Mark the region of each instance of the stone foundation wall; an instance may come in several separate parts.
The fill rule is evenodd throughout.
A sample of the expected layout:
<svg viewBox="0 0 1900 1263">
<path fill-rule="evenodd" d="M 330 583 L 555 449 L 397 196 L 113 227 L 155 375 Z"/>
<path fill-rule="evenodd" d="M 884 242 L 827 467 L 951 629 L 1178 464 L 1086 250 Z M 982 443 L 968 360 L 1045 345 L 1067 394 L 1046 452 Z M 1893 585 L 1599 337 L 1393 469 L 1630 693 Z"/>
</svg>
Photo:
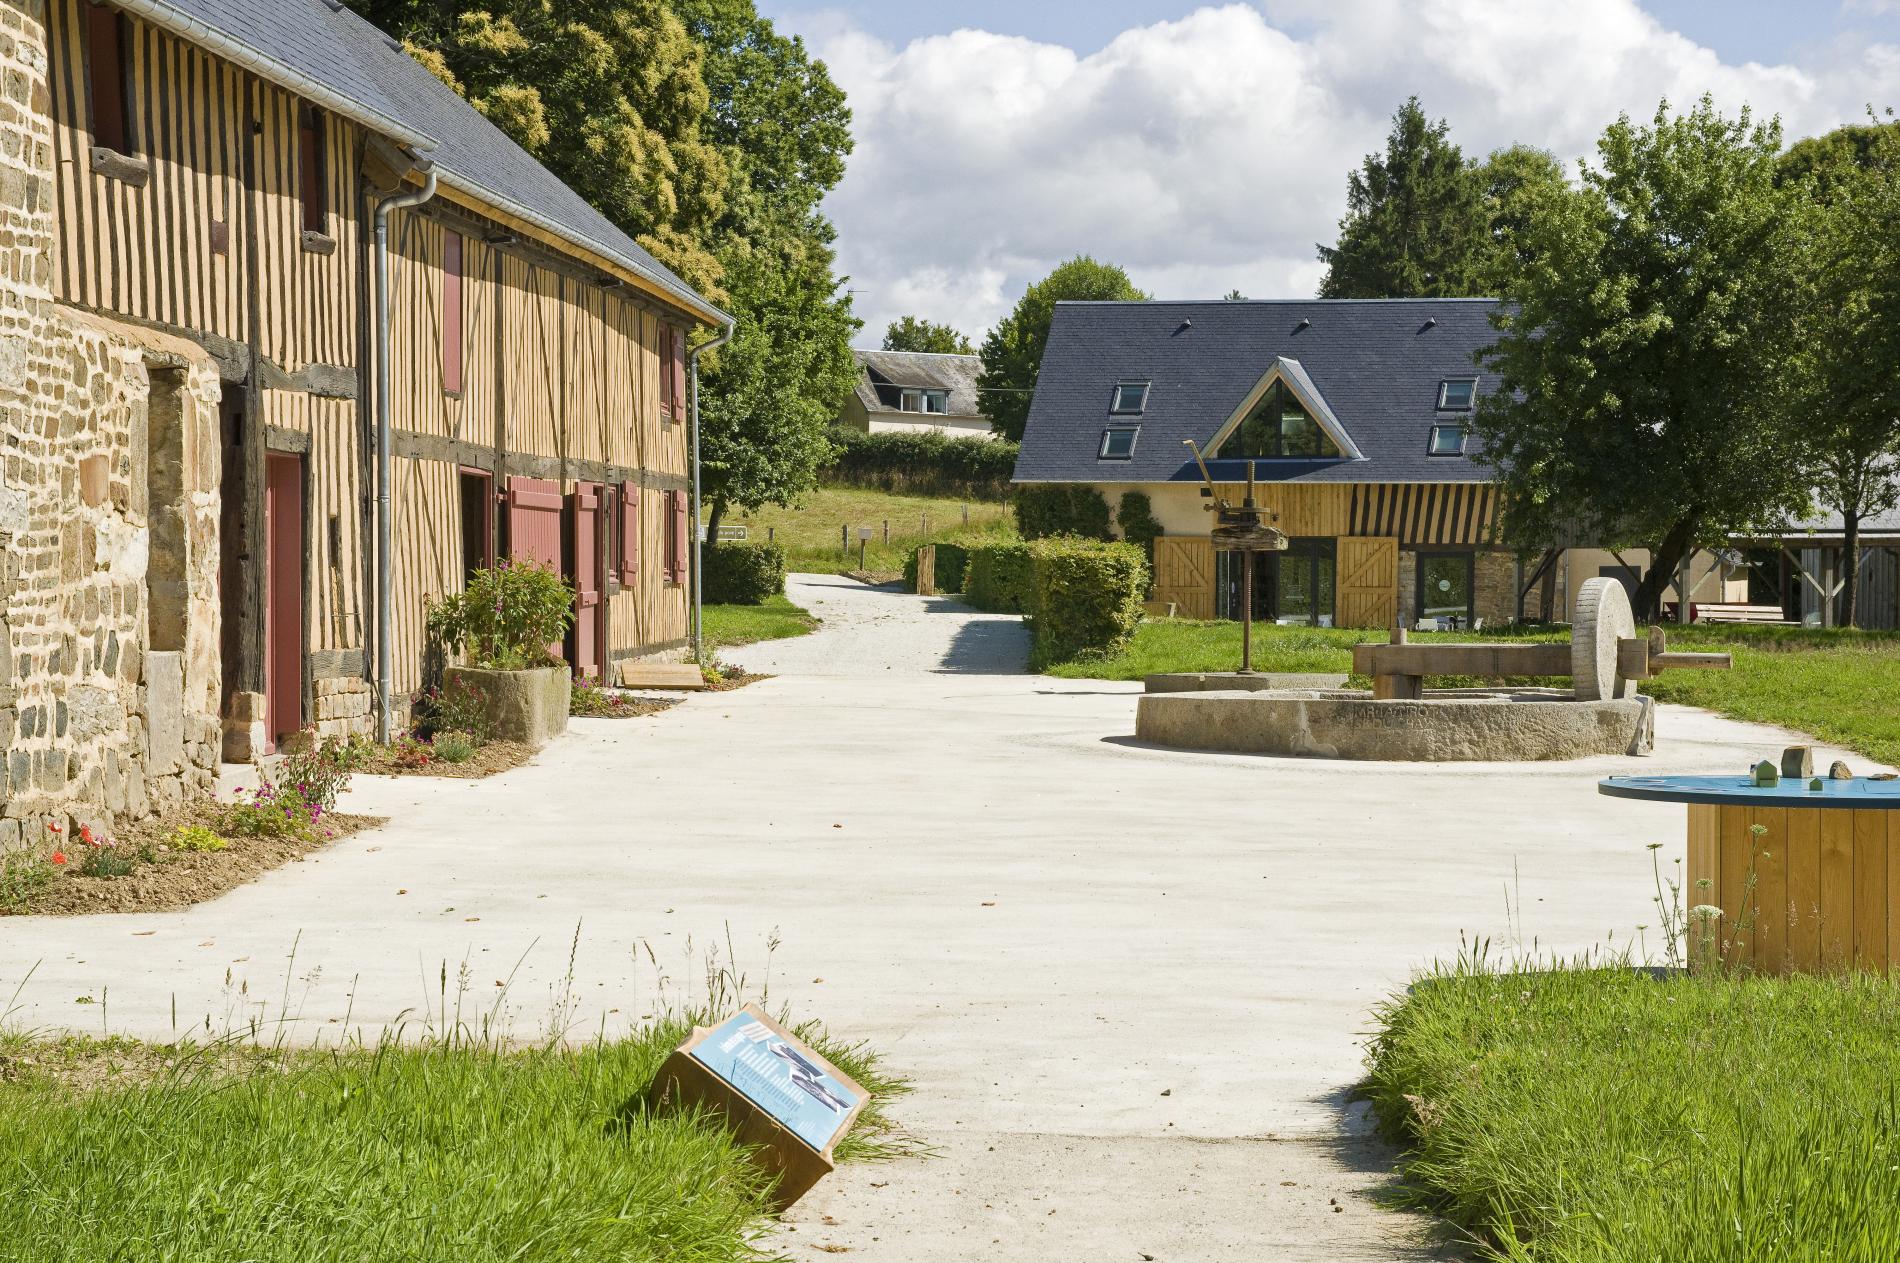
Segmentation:
<svg viewBox="0 0 1900 1263">
<path fill-rule="evenodd" d="M 219 681 L 217 588 L 218 373 L 208 355 L 188 342 L 61 308 L 50 296 L 55 207 L 42 0 L 8 0 L 0 8 L 0 399 L 0 848 L 42 843 L 47 823 L 135 818 L 209 786 L 216 773 Z"/>
</svg>

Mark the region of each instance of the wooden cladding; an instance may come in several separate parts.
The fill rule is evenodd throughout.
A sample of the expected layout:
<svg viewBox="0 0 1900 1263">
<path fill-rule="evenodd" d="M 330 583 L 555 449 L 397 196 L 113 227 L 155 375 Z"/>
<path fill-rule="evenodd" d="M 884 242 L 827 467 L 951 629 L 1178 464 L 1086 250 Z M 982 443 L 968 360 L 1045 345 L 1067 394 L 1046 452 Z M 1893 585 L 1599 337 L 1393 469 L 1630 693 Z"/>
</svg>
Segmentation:
<svg viewBox="0 0 1900 1263">
<path fill-rule="evenodd" d="M 1156 601 L 1174 604 L 1178 617 L 1200 619 L 1214 618 L 1214 588 L 1215 566 L 1211 540 L 1204 536 L 1161 536 L 1154 541 L 1155 570 L 1153 596 Z"/>
<path fill-rule="evenodd" d="M 1394 537 L 1404 545 L 1482 545 L 1495 543 L 1497 488 L 1487 483 L 1454 483 L 1446 484 L 1352 484 L 1348 528 L 1338 534 Z"/>
<path fill-rule="evenodd" d="M 1888 972 L 1900 961 L 1900 811 L 1692 804 L 1688 806 L 1687 904 L 1719 906 L 1723 914 L 1707 927 L 1692 914 L 1688 929 L 1692 968 L 1705 962 L 1710 948 L 1729 965 L 1751 968 L 1758 973 L 1869 971 Z"/>
<path fill-rule="evenodd" d="M 441 291 L 441 322 L 442 362 L 441 377 L 444 390 L 459 393 L 462 388 L 463 324 L 463 237 L 459 232 L 445 231 L 444 238 Z"/>
<path fill-rule="evenodd" d="M 1342 537 L 1337 540 L 1336 598 L 1338 626 L 1357 628 L 1389 628 L 1396 622 L 1398 541 L 1391 537 Z"/>
</svg>

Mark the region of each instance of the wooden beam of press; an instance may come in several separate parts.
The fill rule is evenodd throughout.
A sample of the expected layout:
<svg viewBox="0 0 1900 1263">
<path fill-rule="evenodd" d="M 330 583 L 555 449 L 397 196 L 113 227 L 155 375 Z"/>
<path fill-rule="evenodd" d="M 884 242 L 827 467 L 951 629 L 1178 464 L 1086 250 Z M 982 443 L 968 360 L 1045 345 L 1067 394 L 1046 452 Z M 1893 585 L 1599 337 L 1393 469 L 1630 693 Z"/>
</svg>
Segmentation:
<svg viewBox="0 0 1900 1263">
<path fill-rule="evenodd" d="M 1415 643 L 1403 645 L 1361 644 L 1353 646 L 1354 673 L 1373 676 L 1412 676 L 1461 675 L 1490 677 L 1501 676 L 1568 676 L 1571 672 L 1571 652 L 1569 644 L 1463 644 Z"/>
</svg>

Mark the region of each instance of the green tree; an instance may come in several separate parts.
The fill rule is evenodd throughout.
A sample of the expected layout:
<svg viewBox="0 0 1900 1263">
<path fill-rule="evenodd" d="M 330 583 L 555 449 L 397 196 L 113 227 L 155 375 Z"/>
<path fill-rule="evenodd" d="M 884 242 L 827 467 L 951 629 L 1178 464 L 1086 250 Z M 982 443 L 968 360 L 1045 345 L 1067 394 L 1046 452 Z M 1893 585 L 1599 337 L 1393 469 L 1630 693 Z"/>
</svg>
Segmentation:
<svg viewBox="0 0 1900 1263">
<path fill-rule="evenodd" d="M 955 328 L 907 315 L 888 324 L 881 348 L 888 351 L 919 352 L 968 355 L 974 353 L 974 348 L 968 338 Z"/>
<path fill-rule="evenodd" d="M 1515 305 L 1494 315 L 1500 337 L 1480 356 L 1500 377 L 1483 396 L 1473 424 L 1505 493 L 1505 536 L 1521 546 L 1648 545 L 1652 563 L 1636 593 L 1639 614 L 1655 617 L 1661 592 L 1688 551 L 1783 519 L 1806 508 L 1805 431 L 1790 405 L 1799 386 L 1789 366 L 1800 306 L 1796 281 L 1800 203 L 1776 184 L 1779 127 L 1723 118 L 1706 97 L 1688 114 L 1671 117 L 1665 103 L 1647 128 L 1623 118 L 1606 131 L 1580 189 L 1535 199 L 1518 239 L 1523 259 Z"/>
<path fill-rule="evenodd" d="M 818 206 L 842 175 L 851 144 L 845 96 L 799 38 L 783 36 L 757 13 L 752 0 L 674 0 L 674 8 L 703 53 L 710 108 L 702 118 L 703 136 L 733 173 L 733 188 L 712 231 L 712 250 L 722 270 L 737 328 L 732 343 L 707 355 L 702 365 L 701 438 L 704 490 L 713 531 L 728 508 L 791 502 L 814 485 L 831 452 L 824 432 L 857 380 L 849 343 L 858 326 L 835 270 L 834 230 Z"/>
<path fill-rule="evenodd" d="M 1472 294 L 1509 298 L 1515 291 L 1518 275 L 1526 261 L 1520 246 L 1525 226 L 1541 199 L 1565 195 L 1569 188 L 1561 163 L 1551 153 L 1528 145 L 1514 145 L 1495 151 L 1470 173 L 1478 186 L 1486 233 L 1484 249 L 1472 268 L 1475 284 Z"/>
<path fill-rule="evenodd" d="M 1318 291 L 1321 298 L 1365 298 L 1471 296 L 1481 287 L 1488 250 L 1487 220 L 1479 181 L 1475 180 L 1459 148 L 1447 138 L 1448 123 L 1428 120 L 1415 96 L 1396 111 L 1384 154 L 1369 154 L 1348 179 L 1348 207 L 1335 246 L 1317 248 L 1328 269 Z"/>
<path fill-rule="evenodd" d="M 1819 497 L 1842 515 L 1841 622 L 1852 627 L 1859 620 L 1861 524 L 1866 517 L 1900 505 L 1900 223 L 1900 129 L 1856 125 L 1798 143 L 1781 160 L 1783 183 L 1809 202 L 1802 280 L 1806 281 L 1803 326 L 1794 362 L 1803 369 L 1798 410 L 1809 433 Z"/>
<path fill-rule="evenodd" d="M 733 181 L 730 166 L 706 134 L 711 102 L 704 73 L 705 54 L 666 0 L 589 0 L 556 6 L 536 0 L 490 0 L 469 9 L 425 0 L 349 0 L 365 18 L 403 41 L 407 49 L 518 143 L 689 284 L 719 300 L 721 270 L 709 247 L 713 229 L 724 212 Z"/>
<path fill-rule="evenodd" d="M 1147 301 L 1151 296 L 1136 288 L 1122 268 L 1083 255 L 1059 265 L 1045 279 L 1030 286 L 1011 313 L 986 336 L 979 352 L 983 367 L 978 379 L 979 403 L 998 435 L 1016 442 L 1022 437 L 1057 301 L 1116 300 Z"/>
</svg>

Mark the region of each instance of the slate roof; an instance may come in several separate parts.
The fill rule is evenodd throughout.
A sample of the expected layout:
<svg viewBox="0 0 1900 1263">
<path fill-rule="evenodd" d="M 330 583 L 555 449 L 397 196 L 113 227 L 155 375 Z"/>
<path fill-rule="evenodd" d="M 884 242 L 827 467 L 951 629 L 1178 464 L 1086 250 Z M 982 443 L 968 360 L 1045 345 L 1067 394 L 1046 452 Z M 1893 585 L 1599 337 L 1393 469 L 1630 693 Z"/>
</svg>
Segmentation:
<svg viewBox="0 0 1900 1263">
<path fill-rule="evenodd" d="M 299 75 L 355 105 L 358 120 L 420 150 L 435 164 L 440 181 L 646 278 L 688 306 L 724 319 L 723 313 L 667 269 L 453 91 L 402 51 L 397 42 L 352 12 L 321 0 L 121 0 L 126 8 L 252 69 L 262 77 L 303 94 Z"/>
<path fill-rule="evenodd" d="M 976 380 L 981 371 L 981 360 L 974 355 L 853 349 L 862 369 L 855 393 L 867 411 L 900 412 L 900 389 L 906 387 L 949 390 L 948 413 L 935 415 L 978 417 L 984 416 L 977 401 Z"/>
<path fill-rule="evenodd" d="M 1482 396 L 1496 379 L 1474 365 L 1473 354 L 1496 339 L 1488 317 L 1500 304 L 1489 299 L 1316 300 L 1058 303 L 1015 473 L 1016 482 L 1134 482 L 1199 481 L 1184 439 L 1206 444 L 1279 357 L 1297 360 L 1366 460 L 1259 460 L 1257 476 L 1276 481 L 1339 482 L 1487 482 L 1490 473 L 1473 459 L 1475 438 L 1463 456 L 1430 456 L 1428 446 L 1433 422 L 1465 415 L 1437 412 L 1439 383 L 1446 378 L 1476 378 Z M 1119 381 L 1151 381 L 1133 457 L 1125 461 L 1097 459 L 1113 388 Z M 1210 463 L 1217 477 L 1245 478 L 1238 460 Z"/>
<path fill-rule="evenodd" d="M 1844 535 L 1845 528 L 1844 519 L 1838 510 L 1828 510 L 1812 518 L 1795 523 L 1783 530 L 1764 532 L 1758 538 L 1783 540 L 1792 545 L 1799 545 L 1801 541 L 1811 539 L 1818 543 L 1838 543 Z M 1876 537 L 1882 540 L 1900 539 L 1900 507 L 1862 516 L 1860 527 L 1862 539 L 1870 541 Z"/>
</svg>

